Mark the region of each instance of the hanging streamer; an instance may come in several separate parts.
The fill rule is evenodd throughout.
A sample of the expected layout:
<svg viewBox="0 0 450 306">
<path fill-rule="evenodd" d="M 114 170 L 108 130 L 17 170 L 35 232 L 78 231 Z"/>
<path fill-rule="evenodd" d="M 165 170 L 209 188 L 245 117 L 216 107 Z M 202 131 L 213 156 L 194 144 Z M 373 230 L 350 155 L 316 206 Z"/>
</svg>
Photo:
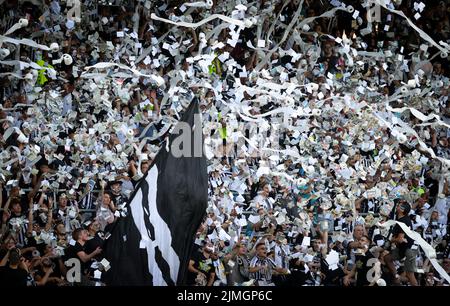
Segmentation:
<svg viewBox="0 0 450 306">
<path fill-rule="evenodd" d="M 429 258 L 433 266 L 442 278 L 443 277 L 450 285 L 450 277 L 445 271 L 439 264 L 436 259 L 436 252 L 433 247 L 426 242 L 420 235 L 420 234 L 416 232 L 411 230 L 407 225 L 402 222 L 394 221 L 395 220 L 390 220 L 383 223 L 376 224 L 381 227 L 389 228 L 397 224 L 399 225 L 405 234 L 413 240 L 421 247 L 424 252 L 426 257 Z"/>
<path fill-rule="evenodd" d="M 391 112 L 402 113 L 409 110 L 416 118 L 423 122 L 426 122 L 431 120 L 436 119 L 435 125 L 446 126 L 444 127 L 450 128 L 450 125 L 442 121 L 439 116 L 435 114 L 425 115 L 416 109 L 411 107 L 395 108 L 390 107 L 390 105 L 386 105 L 386 110 L 387 110 Z"/>
<path fill-rule="evenodd" d="M 400 16 L 404 18 L 413 29 L 425 40 L 441 51 L 441 54 L 447 55 L 444 57 L 448 57 L 448 54 L 450 50 L 448 47 L 444 48 L 433 40 L 431 37 L 422 30 L 415 25 L 402 11 L 399 11 L 394 9 L 388 8 L 385 4 L 384 0 L 383 1 L 379 0 L 373 0 L 375 4 L 380 6 L 391 12 Z"/>
<path fill-rule="evenodd" d="M 208 0 L 205 2 L 200 2 L 202 1 L 194 2 L 189 3 L 189 2 L 182 4 L 186 7 L 201 8 L 212 8 L 213 4 L 213 0 Z"/>
</svg>

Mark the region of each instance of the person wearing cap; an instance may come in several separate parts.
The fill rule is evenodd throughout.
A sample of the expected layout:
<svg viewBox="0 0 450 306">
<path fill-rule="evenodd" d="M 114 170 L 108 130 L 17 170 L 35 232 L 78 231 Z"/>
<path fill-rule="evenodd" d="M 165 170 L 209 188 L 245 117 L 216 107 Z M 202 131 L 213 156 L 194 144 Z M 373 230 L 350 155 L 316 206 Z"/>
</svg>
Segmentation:
<svg viewBox="0 0 450 306">
<path fill-rule="evenodd" d="M 417 250 L 417 246 L 414 245 L 414 241 L 408 236 L 397 223 L 392 230 L 392 234 L 391 243 L 395 244 L 396 247 L 390 253 L 386 255 L 384 259 L 389 270 L 394 277 L 394 283 L 400 284 L 400 278 L 395 267 L 394 262 L 396 260 L 400 260 L 404 259 L 404 270 L 409 283 L 413 286 L 417 286 L 418 284 L 414 273 L 417 271 L 416 262 Z M 412 230 L 412 223 L 409 214 L 411 208 L 409 204 L 405 202 L 398 204 L 396 212 L 397 222 L 403 223 Z"/>
<path fill-rule="evenodd" d="M 122 186 L 123 182 L 121 180 L 117 180 L 117 179 L 113 181 L 109 183 L 109 184 L 111 199 L 116 206 L 119 205 L 124 204 L 122 203 L 126 202 L 126 198 L 122 193 Z"/>
<path fill-rule="evenodd" d="M 68 198 L 66 194 L 65 193 L 61 193 L 58 199 L 58 206 L 56 210 L 54 211 L 53 218 L 55 222 L 59 222 L 63 223 L 66 229 L 66 231 L 70 232 L 74 229 L 71 223 L 71 220 L 73 220 L 77 218 L 78 214 L 78 207 L 77 207 L 73 205 L 68 205 Z"/>
<path fill-rule="evenodd" d="M 117 208 L 115 204 L 112 199 L 113 197 L 110 192 L 104 192 L 99 199 L 100 203 L 98 206 L 97 212 L 95 220 L 99 222 L 101 231 L 108 231 L 111 226 L 117 218 L 114 214 Z"/>
</svg>

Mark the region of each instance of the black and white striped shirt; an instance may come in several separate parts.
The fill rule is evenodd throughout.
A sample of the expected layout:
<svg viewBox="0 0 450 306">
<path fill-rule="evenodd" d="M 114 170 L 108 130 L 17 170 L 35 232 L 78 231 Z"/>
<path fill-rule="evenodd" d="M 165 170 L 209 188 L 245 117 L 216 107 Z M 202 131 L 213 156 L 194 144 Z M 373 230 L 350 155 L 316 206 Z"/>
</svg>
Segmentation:
<svg viewBox="0 0 450 306">
<path fill-rule="evenodd" d="M 96 209 L 95 200 L 95 198 L 92 192 L 88 192 L 78 203 L 78 207 L 81 209 Z"/>
<path fill-rule="evenodd" d="M 271 282 L 272 280 L 272 274 L 273 270 L 276 266 L 275 262 L 270 258 L 268 257 L 263 258 L 256 256 L 251 260 L 250 264 L 250 268 L 252 268 L 262 266 L 267 266 L 267 269 L 262 269 L 252 273 L 250 273 L 250 278 L 259 281 Z"/>
</svg>

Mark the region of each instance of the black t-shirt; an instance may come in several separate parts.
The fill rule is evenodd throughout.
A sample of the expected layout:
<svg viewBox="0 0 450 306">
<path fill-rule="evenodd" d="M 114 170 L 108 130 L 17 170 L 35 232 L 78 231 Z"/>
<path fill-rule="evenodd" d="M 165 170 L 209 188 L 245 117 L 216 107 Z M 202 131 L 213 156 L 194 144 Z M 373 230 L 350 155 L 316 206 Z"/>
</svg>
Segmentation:
<svg viewBox="0 0 450 306">
<path fill-rule="evenodd" d="M 414 244 L 414 240 L 413 240 L 408 236 L 407 236 L 405 232 L 405 236 L 407 242 L 404 242 L 397 246 L 399 249 L 400 255 L 402 258 L 405 254 L 406 250 L 410 248 Z M 412 229 L 412 224 L 411 220 L 409 216 L 403 216 L 396 221 L 404 223 L 411 229 Z M 396 224 L 393 229 L 392 233 L 395 237 L 396 236 L 401 233 L 404 233 L 404 232 L 398 224 Z"/>
<path fill-rule="evenodd" d="M 115 206 L 117 207 L 117 206 L 122 204 L 126 202 L 126 200 L 127 200 L 125 196 L 120 193 L 121 194 L 115 195 L 117 194 L 112 194 L 112 200 Z"/>
<path fill-rule="evenodd" d="M 27 286 L 27 281 L 28 273 L 24 270 L 20 268 L 14 269 L 13 269 L 8 266 L 2 266 L 4 267 L 0 267 L 0 287 L 16 287 Z"/>
<path fill-rule="evenodd" d="M 207 258 L 200 252 L 194 252 L 191 257 L 191 260 L 195 261 L 194 262 L 194 268 L 205 274 L 207 277 L 207 281 L 209 280 L 210 274 L 215 273 L 213 262 L 211 258 Z M 195 280 L 197 276 L 197 273 L 195 273 L 189 272 L 188 277 L 188 284 L 193 285 L 196 283 Z"/>
<path fill-rule="evenodd" d="M 338 286 L 340 285 L 340 281 L 345 275 L 345 273 L 341 267 L 338 267 L 338 268 L 334 270 L 330 269 L 328 265 L 324 259 L 322 259 L 321 262 L 321 271 L 324 271 L 325 277 L 323 280 L 323 285 L 328 286 Z"/>
<path fill-rule="evenodd" d="M 356 255 L 355 257 L 356 273 L 356 286 L 366 286 L 370 284 L 372 280 L 372 279 L 375 275 L 373 268 L 375 263 L 379 260 L 373 256 L 371 252 L 366 252 L 366 254 L 364 255 Z"/>
<path fill-rule="evenodd" d="M 45 251 L 46 244 L 45 243 L 43 240 L 36 241 L 36 238 L 31 235 L 30 235 L 27 240 L 27 244 L 26 247 L 36 247 L 36 249 L 41 253 L 39 254 L 43 254 Z"/>
<path fill-rule="evenodd" d="M 304 285 L 306 281 L 308 276 L 305 272 L 304 269 L 291 269 L 291 274 L 288 275 L 288 279 L 291 283 L 292 285 L 296 286 L 300 286 Z"/>
<path fill-rule="evenodd" d="M 0 261 L 4 259 L 3 258 L 7 255 L 8 251 L 8 250 L 3 248 L 1 249 L 0 250 Z"/>
<path fill-rule="evenodd" d="M 84 274 L 87 267 L 88 268 L 90 266 L 90 262 L 86 262 L 85 264 L 77 254 L 82 251 L 88 254 L 86 251 L 86 244 L 84 245 L 82 245 L 78 242 L 76 242 L 75 245 L 72 246 L 72 245 L 69 246 L 66 252 L 66 256 L 65 260 L 67 260 L 71 258 L 76 258 L 80 260 L 81 265 L 81 269 Z"/>
<path fill-rule="evenodd" d="M 425 185 L 429 191 L 430 198 L 431 197 L 436 197 L 438 193 L 439 186 L 439 182 L 430 177 L 424 179 L 424 181 Z"/>
<path fill-rule="evenodd" d="M 53 211 L 53 220 L 58 223 L 61 222 L 65 224 L 65 219 L 67 215 L 68 211 L 68 207 L 67 207 L 63 210 L 62 210 L 59 208 Z M 62 211 L 63 213 L 62 215 L 58 212 Z"/>
<path fill-rule="evenodd" d="M 87 241 L 85 245 L 85 250 L 86 254 L 89 254 L 95 251 L 97 247 L 103 248 L 104 242 L 104 233 L 102 232 L 97 232 L 94 237 Z M 102 256 L 101 254 L 100 254 L 96 256 L 96 258 L 101 260 Z"/>
</svg>

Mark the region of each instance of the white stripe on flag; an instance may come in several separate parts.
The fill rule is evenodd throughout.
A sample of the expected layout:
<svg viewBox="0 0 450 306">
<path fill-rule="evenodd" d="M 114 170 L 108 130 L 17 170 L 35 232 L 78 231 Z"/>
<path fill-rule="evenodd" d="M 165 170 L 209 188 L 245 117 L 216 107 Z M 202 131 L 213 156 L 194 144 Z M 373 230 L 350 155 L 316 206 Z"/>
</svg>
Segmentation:
<svg viewBox="0 0 450 306">
<path fill-rule="evenodd" d="M 156 261 L 155 252 L 156 244 L 154 241 L 150 240 L 146 242 L 148 243 L 147 244 L 148 264 L 149 270 L 152 275 L 152 281 L 154 286 L 167 286 L 167 284 L 164 279 L 162 275 L 162 272 L 159 267 Z"/>
<path fill-rule="evenodd" d="M 163 259 L 166 261 L 170 268 L 170 277 L 176 285 L 179 269 L 180 261 L 178 256 L 172 247 L 172 236 L 168 226 L 161 217 L 157 209 L 157 189 L 158 169 L 156 163 L 149 171 L 146 180 L 149 186 L 148 199 L 150 214 L 150 223 L 154 226 L 155 236 L 155 247 L 158 246 L 161 252 Z M 154 284 L 155 285 L 161 285 L 159 284 Z"/>
<path fill-rule="evenodd" d="M 148 234 L 144 219 L 143 207 L 142 202 L 142 189 L 139 188 L 133 200 L 130 204 L 131 209 L 134 222 L 141 235 L 140 248 L 147 248 L 148 261 L 149 273 L 151 273 L 153 278 L 154 283 L 155 278 L 162 279 L 162 273 L 159 268 L 155 260 L 154 249 L 154 243 L 150 238 Z"/>
</svg>

